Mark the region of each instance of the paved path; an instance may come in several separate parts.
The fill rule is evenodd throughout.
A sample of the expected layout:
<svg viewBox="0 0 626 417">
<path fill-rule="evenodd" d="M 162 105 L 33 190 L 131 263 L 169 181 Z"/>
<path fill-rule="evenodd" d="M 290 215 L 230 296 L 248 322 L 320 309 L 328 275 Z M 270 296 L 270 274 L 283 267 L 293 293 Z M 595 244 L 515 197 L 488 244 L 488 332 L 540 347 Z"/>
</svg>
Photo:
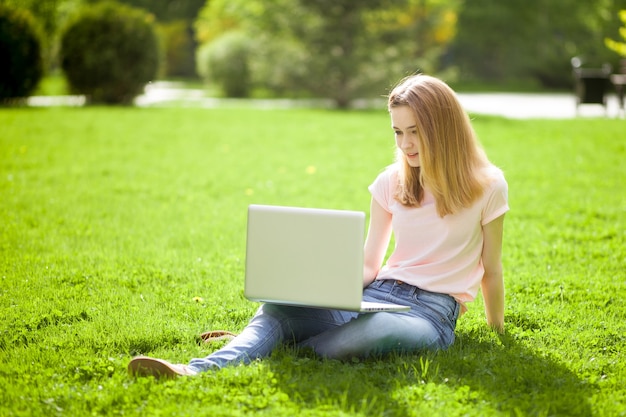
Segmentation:
<svg viewBox="0 0 626 417">
<path fill-rule="evenodd" d="M 458 98 L 469 113 L 495 115 L 518 119 L 541 118 L 555 118 L 564 119 L 578 117 L 625 117 L 620 112 L 616 96 L 609 93 L 607 109 L 599 105 L 582 105 L 577 114 L 574 95 L 565 93 L 556 94 L 508 93 L 459 93 Z M 206 97 L 204 90 L 179 88 L 175 83 L 157 82 L 148 86 L 144 94 L 136 98 L 137 106 L 166 106 L 170 105 L 211 108 L 218 107 L 286 108 L 301 107 L 332 107 L 331 100 L 300 100 L 278 99 L 258 100 L 222 99 Z M 67 96 L 63 97 L 31 97 L 27 102 L 32 106 L 42 106 L 59 105 L 80 106 L 84 104 L 84 98 L 79 96 Z M 355 103 L 357 107 L 383 108 L 385 104 L 384 100 L 362 100 Z"/>
<path fill-rule="evenodd" d="M 607 100 L 607 110 L 600 105 L 581 105 L 577 113 L 575 94 L 542 94 L 520 93 L 459 93 L 459 99 L 468 112 L 480 114 L 500 115 L 505 117 L 521 119 L 538 118 L 555 118 L 564 119 L 578 117 L 621 117 L 617 97 L 613 94 L 609 94 Z"/>
</svg>

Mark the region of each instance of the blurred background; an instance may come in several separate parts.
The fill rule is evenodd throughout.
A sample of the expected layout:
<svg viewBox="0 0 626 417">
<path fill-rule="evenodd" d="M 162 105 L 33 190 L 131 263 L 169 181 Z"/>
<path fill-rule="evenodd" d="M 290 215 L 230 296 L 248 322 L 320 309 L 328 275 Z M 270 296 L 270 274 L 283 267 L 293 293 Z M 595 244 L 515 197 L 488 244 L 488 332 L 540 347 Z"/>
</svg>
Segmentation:
<svg viewBox="0 0 626 417">
<path fill-rule="evenodd" d="M 626 16 L 619 11 L 626 9 L 626 0 L 231 0 L 120 0 L 107 3 L 108 9 L 93 0 L 0 0 L 0 6 L 32 16 L 26 18 L 40 44 L 40 63 L 21 63 L 26 67 L 41 66 L 40 75 L 35 74 L 27 91 L 3 96 L 87 94 L 97 102 L 130 102 L 148 82 L 165 81 L 204 90 L 209 96 L 267 98 L 331 98 L 338 107 L 347 107 L 354 98 L 378 97 L 400 78 L 418 71 L 440 76 L 460 91 L 570 91 L 575 87 L 571 59 L 577 56 L 582 67 L 599 68 L 610 65 L 612 72 L 622 72 L 626 51 Z M 146 69 L 134 75 L 136 85 L 118 97 L 98 95 L 98 89 L 114 90 L 110 83 L 102 87 L 102 80 L 112 76 L 106 71 L 118 71 L 122 79 L 142 68 Z M 0 42 L 16 44 L 16 38 L 0 34 Z M 133 15 L 135 20 L 121 24 L 122 17 Z M 110 18 L 108 25 L 98 23 L 108 14 Z M 118 56 L 128 49 L 126 57 Z"/>
</svg>

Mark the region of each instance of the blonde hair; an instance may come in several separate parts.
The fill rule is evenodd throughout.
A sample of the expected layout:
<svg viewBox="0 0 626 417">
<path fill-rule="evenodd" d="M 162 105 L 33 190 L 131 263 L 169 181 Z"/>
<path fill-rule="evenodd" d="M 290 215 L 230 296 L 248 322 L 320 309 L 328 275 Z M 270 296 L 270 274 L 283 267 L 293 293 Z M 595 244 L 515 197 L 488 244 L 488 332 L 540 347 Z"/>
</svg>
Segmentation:
<svg viewBox="0 0 626 417">
<path fill-rule="evenodd" d="M 428 187 L 435 199 L 437 212 L 442 217 L 468 207 L 482 195 L 488 181 L 484 168 L 491 165 L 479 143 L 468 116 L 460 104 L 453 90 L 444 82 L 434 77 L 418 74 L 404 79 L 394 88 L 388 98 L 388 109 L 401 106 L 409 106 L 415 117 L 420 148 L 420 168 L 411 167 L 402 151 L 398 149 L 395 157 L 400 167 L 399 181 L 395 197 L 402 205 L 419 207 L 423 200 L 423 187 Z"/>
</svg>

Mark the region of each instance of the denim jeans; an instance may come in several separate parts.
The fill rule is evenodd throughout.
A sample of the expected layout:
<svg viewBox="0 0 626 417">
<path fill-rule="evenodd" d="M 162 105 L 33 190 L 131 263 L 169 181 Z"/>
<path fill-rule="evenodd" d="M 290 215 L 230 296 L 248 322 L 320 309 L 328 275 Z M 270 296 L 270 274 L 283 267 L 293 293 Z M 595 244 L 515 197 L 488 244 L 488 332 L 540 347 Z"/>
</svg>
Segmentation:
<svg viewBox="0 0 626 417">
<path fill-rule="evenodd" d="M 279 344 L 290 343 L 300 347 L 310 348 L 321 357 L 338 359 L 361 358 L 393 352 L 411 352 L 425 350 L 447 349 L 455 340 L 454 332 L 460 308 L 455 299 L 449 295 L 429 292 L 396 280 L 375 281 L 365 289 L 363 299 L 367 301 L 385 302 L 410 305 L 412 310 L 405 312 L 385 312 L 363 313 L 263 303 L 242 333 L 221 349 L 204 358 L 192 359 L 189 364 L 190 368 L 199 372 L 239 363 L 248 363 L 256 359 L 267 357 Z"/>
</svg>

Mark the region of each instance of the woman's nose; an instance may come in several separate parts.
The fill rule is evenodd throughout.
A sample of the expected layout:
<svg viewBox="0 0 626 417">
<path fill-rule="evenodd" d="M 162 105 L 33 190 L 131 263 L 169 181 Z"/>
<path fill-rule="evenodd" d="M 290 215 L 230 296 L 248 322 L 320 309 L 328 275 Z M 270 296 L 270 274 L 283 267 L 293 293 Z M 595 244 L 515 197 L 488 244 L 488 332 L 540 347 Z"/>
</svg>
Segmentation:
<svg viewBox="0 0 626 417">
<path fill-rule="evenodd" d="M 404 149 L 409 149 L 413 147 L 414 143 L 414 141 L 411 135 L 407 135 L 402 138 L 401 148 Z"/>
</svg>

